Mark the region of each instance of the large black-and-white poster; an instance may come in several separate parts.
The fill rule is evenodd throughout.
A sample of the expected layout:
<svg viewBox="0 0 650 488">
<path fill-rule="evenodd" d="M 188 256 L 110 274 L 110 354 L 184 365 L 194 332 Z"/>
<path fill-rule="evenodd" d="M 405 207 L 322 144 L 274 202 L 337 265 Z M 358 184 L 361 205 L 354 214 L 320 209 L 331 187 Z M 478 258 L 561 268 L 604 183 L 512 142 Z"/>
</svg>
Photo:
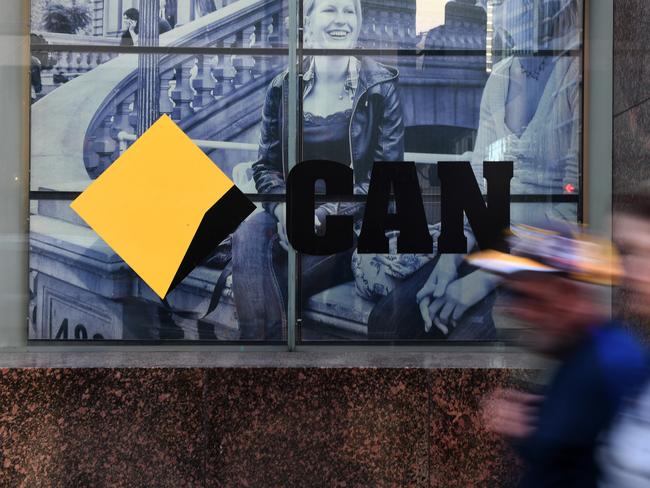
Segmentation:
<svg viewBox="0 0 650 488">
<path fill-rule="evenodd" d="M 436 243 L 440 230 L 438 161 L 470 161 L 480 188 L 485 191 L 482 161 L 513 161 L 511 222 L 543 226 L 551 220 L 579 221 L 582 165 L 582 53 L 583 7 L 580 0 L 303 0 L 302 45 L 288 45 L 289 0 L 31 0 L 31 69 L 30 340 L 178 340 L 283 342 L 287 338 L 289 290 L 296 290 L 299 341 L 495 341 L 515 335 L 517 326 L 500 315 L 499 286 L 491 275 L 471 268 L 460 254 L 437 254 Z M 157 116 L 167 113 L 258 207 L 230 238 L 214 244 L 214 253 L 162 301 L 68 206 L 73 200 L 135 141 L 142 113 L 138 99 L 146 96 L 157 100 Z M 352 215 L 357 234 L 363 223 L 364 202 L 374 161 L 415 161 L 433 246 L 429 254 L 397 254 L 395 232 L 389 233 L 389 254 L 361 254 L 355 250 L 328 256 L 300 255 L 297 275 L 288 274 L 285 191 L 288 150 L 288 54 L 297 48 L 300 58 L 300 161 L 318 159 L 335 161 L 353 168 L 355 197 L 349 201 L 320 199 L 314 209 L 316 229 L 323 227 L 328 215 Z M 139 77 L 139 57 L 156 53 L 155 62 L 148 65 L 156 82 L 145 84 Z M 144 29 L 141 10 L 153 4 L 158 10 L 157 29 Z M 469 253 L 477 245 L 470 224 L 465 227 Z M 210 302 L 218 305 L 206 315 Z"/>
</svg>

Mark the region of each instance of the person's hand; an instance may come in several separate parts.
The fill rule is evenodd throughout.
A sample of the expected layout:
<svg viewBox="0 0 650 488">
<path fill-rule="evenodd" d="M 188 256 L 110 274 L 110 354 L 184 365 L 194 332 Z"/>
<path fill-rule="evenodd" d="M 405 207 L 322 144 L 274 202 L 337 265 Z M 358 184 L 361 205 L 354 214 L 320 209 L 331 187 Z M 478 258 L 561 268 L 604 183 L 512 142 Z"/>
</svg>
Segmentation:
<svg viewBox="0 0 650 488">
<path fill-rule="evenodd" d="M 416 299 L 425 324 L 425 331 L 427 332 L 431 329 L 432 323 L 432 318 L 429 313 L 429 307 L 434 300 L 444 295 L 448 286 L 457 276 L 457 269 L 462 255 L 448 254 L 442 254 L 424 285 L 416 295 Z"/>
<path fill-rule="evenodd" d="M 454 281 L 448 285 L 444 296 L 437 298 L 431 302 L 428 309 L 430 319 L 446 336 L 449 332 L 450 326 L 454 326 L 457 321 L 461 318 L 466 311 L 485 297 L 495 288 L 498 280 L 494 276 L 482 271 L 476 271 Z"/>
<path fill-rule="evenodd" d="M 289 248 L 289 242 L 286 229 L 286 203 L 278 203 L 274 209 L 273 213 L 278 222 L 277 223 L 277 234 L 278 232 L 280 246 L 287 252 Z M 321 225 L 320 221 L 314 214 L 314 221 L 315 229 L 318 229 Z"/>
<path fill-rule="evenodd" d="M 442 254 L 424 285 L 417 294 L 416 298 L 418 302 L 429 296 L 438 297 L 443 296 L 448 285 L 452 281 L 456 278 L 458 265 L 463 255 L 447 254 Z"/>
<path fill-rule="evenodd" d="M 511 389 L 497 389 L 486 397 L 483 403 L 482 413 L 483 423 L 486 429 L 512 439 L 523 439 L 529 436 L 536 429 L 538 405 L 544 397 Z"/>
<path fill-rule="evenodd" d="M 136 25 L 136 21 L 135 21 L 131 19 L 127 19 L 127 22 L 128 30 L 131 36 L 134 45 L 137 45 L 138 39 L 138 35 L 135 30 Z"/>
<path fill-rule="evenodd" d="M 284 250 L 288 251 L 289 242 L 286 231 L 286 203 L 278 203 L 274 209 L 274 215 L 277 220 L 277 231 L 279 238 L 279 242 L 281 246 Z"/>
</svg>

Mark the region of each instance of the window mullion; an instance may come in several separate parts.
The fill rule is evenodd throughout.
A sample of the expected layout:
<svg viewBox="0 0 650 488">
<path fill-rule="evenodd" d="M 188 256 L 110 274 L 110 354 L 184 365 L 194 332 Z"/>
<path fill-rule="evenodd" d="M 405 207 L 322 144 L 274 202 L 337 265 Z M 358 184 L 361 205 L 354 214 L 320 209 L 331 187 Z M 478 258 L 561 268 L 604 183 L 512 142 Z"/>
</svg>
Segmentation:
<svg viewBox="0 0 650 488">
<path fill-rule="evenodd" d="M 299 0 L 289 0 L 289 11 L 288 62 L 289 66 L 288 77 L 288 152 L 288 169 L 290 170 L 297 164 L 300 138 L 300 127 L 298 115 L 301 111 L 302 101 L 299 95 L 300 58 L 299 53 L 299 32 L 302 27 L 302 21 L 299 15 Z M 288 289 L 287 332 L 287 346 L 290 351 L 295 350 L 296 344 L 297 310 L 297 298 L 299 284 L 298 257 L 295 250 L 290 244 L 288 252 Z"/>
</svg>

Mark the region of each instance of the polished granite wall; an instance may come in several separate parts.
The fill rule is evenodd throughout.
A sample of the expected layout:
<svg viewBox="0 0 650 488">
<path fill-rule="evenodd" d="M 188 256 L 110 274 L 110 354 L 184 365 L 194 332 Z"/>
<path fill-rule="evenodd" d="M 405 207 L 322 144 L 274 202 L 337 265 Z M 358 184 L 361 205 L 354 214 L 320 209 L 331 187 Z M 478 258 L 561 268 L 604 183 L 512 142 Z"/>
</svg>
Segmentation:
<svg viewBox="0 0 650 488">
<path fill-rule="evenodd" d="M 647 23 L 650 18 L 650 3 L 646 0 L 614 0 L 614 50 L 613 135 L 613 200 L 614 210 L 619 205 L 618 196 L 636 186 L 640 181 L 650 181 L 650 114 L 650 30 Z"/>
<path fill-rule="evenodd" d="M 478 412 L 482 396 L 496 386 L 513 385 L 526 374 L 525 370 L 495 369 L 356 368 L 295 368 L 21 368 L 0 369 L 0 486 L 51 487 L 204 487 L 505 487 L 514 485 L 518 469 L 516 458 L 501 440 L 484 430 Z"/>
<path fill-rule="evenodd" d="M 612 207 L 614 212 L 624 208 L 623 195 L 641 183 L 650 181 L 650 30 L 647 23 L 650 18 L 650 3 L 646 0 L 614 0 L 613 82 L 612 173 Z M 614 297 L 615 310 L 618 314 L 644 326 L 639 328 L 639 332 L 650 342 L 650 324 L 646 319 L 631 316 L 628 310 L 627 303 L 628 298 L 623 291 L 616 291 Z M 616 229 L 614 225 L 614 238 L 616 238 Z"/>
</svg>

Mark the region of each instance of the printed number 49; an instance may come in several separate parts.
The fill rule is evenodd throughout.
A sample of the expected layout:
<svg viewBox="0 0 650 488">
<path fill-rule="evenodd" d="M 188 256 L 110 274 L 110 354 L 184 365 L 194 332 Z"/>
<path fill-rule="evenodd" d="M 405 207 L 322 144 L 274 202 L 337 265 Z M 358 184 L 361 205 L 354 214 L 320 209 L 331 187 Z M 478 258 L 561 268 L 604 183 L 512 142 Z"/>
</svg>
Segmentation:
<svg viewBox="0 0 650 488">
<path fill-rule="evenodd" d="M 68 320 L 66 317 L 62 322 L 55 336 L 55 340 L 66 340 L 69 338 L 68 327 Z M 87 330 L 85 326 L 81 324 L 77 324 L 74 329 L 74 340 L 88 340 L 88 334 Z M 96 340 L 103 339 L 103 336 L 100 334 L 95 334 L 92 338 Z"/>
</svg>

